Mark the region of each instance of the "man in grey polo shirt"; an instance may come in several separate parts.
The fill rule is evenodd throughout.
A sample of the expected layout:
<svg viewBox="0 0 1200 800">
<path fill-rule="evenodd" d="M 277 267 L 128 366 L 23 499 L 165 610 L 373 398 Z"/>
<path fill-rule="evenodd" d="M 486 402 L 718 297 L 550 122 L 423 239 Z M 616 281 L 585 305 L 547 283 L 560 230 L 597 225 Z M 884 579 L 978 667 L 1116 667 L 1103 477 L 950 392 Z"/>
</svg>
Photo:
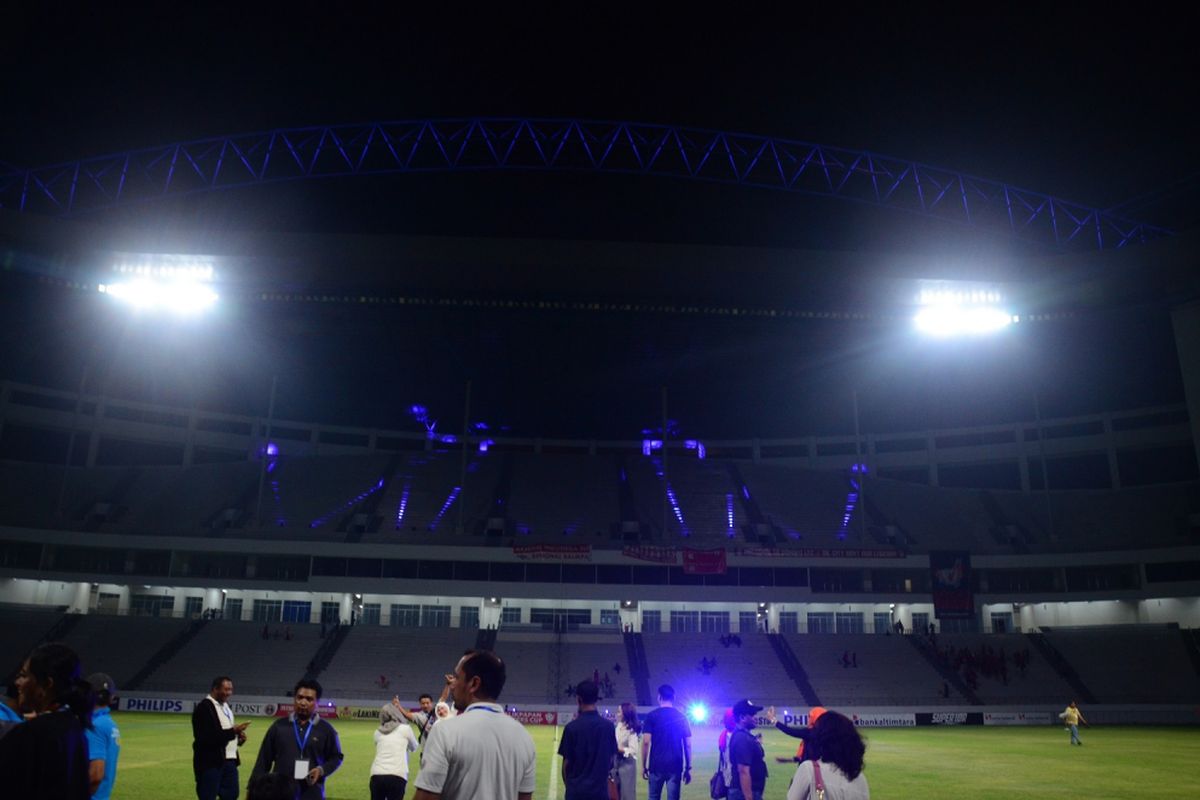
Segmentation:
<svg viewBox="0 0 1200 800">
<path fill-rule="evenodd" d="M 535 786 L 536 752 L 531 736 L 520 723 L 508 716 L 497 702 L 506 680 L 505 663 L 491 651 L 468 651 L 456 665 L 451 693 L 459 716 L 443 719 L 433 726 L 424 744 L 420 771 L 415 780 L 415 800 L 531 800 Z"/>
</svg>

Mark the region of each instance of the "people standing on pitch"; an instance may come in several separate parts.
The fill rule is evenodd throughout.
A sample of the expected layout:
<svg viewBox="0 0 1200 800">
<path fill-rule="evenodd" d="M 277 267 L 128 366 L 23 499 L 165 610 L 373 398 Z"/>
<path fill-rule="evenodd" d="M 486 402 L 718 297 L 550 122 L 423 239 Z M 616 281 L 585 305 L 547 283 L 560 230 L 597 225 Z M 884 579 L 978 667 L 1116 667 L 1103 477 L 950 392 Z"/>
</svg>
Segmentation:
<svg viewBox="0 0 1200 800">
<path fill-rule="evenodd" d="M 793 759 L 780 757 L 776 760 L 785 763 L 791 761 L 800 763 L 811 756 L 806 750 L 805 745 L 812 735 L 812 727 L 821 716 L 826 713 L 826 709 L 820 706 L 813 707 L 808 714 L 806 726 L 790 726 L 777 719 L 775 706 L 767 708 L 766 714 L 767 718 L 775 727 L 786 735 L 801 740 Z"/>
<path fill-rule="evenodd" d="M 97 673 L 86 678 L 94 696 L 94 706 L 92 716 L 92 729 L 86 732 L 89 762 L 89 784 L 93 800 L 110 800 L 116 776 L 120 747 L 120 733 L 111 716 L 111 706 L 117 698 L 115 682 L 107 674 Z"/>
<path fill-rule="evenodd" d="M 536 751 L 531 736 L 519 722 L 507 715 L 498 700 L 506 680 L 505 663 L 493 652 L 470 650 L 460 660 L 455 669 L 451 692 L 458 715 L 440 721 L 434 725 L 424 745 L 420 770 L 415 780 L 414 800 L 530 800 L 536 784 Z"/>
<path fill-rule="evenodd" d="M 1078 707 L 1076 701 L 1072 700 L 1063 712 L 1059 713 L 1059 718 L 1064 721 L 1070 733 L 1070 744 L 1075 745 L 1083 745 L 1078 735 L 1078 727 L 1079 723 L 1088 724 Z"/>
<path fill-rule="evenodd" d="M 212 682 L 209 695 L 195 705 L 192 715 L 193 749 L 193 768 L 198 800 L 237 800 L 240 786 L 238 771 L 240 760 L 238 748 L 246 742 L 245 731 L 250 722 L 237 724 L 228 702 L 233 693 L 232 679 L 227 676 L 217 676 Z"/>
<path fill-rule="evenodd" d="M 369 785 L 371 800 L 401 800 L 405 792 L 408 775 L 408 754 L 417 749 L 417 741 L 411 729 L 406 724 L 398 708 L 390 703 L 382 706 L 380 713 L 380 725 L 373 734 L 376 750 L 375 760 L 371 764 Z"/>
<path fill-rule="evenodd" d="M 303 679 L 296 684 L 293 693 L 293 712 L 287 717 L 276 720 L 266 732 L 251 777 L 267 772 L 281 773 L 293 779 L 297 800 L 323 800 L 325 780 L 341 766 L 343 759 L 339 738 L 332 725 L 318 716 L 317 707 L 323 690 L 317 680 Z"/>
<path fill-rule="evenodd" d="M 630 702 L 624 702 L 619 705 L 618 722 L 615 729 L 617 749 L 617 765 L 614 771 L 619 794 L 619 800 L 636 800 L 637 772 L 637 757 L 642 726 L 638 718 L 636 707 Z"/>
<path fill-rule="evenodd" d="M 433 726 L 441 717 L 448 716 L 448 714 L 438 714 L 432 696 L 428 694 L 423 694 L 418 697 L 420 711 L 411 712 L 400 704 L 398 697 L 394 697 L 392 702 L 406 720 L 416 725 L 418 730 L 418 744 L 423 744 Z M 438 703 L 444 703 L 448 696 L 454 677 L 451 673 L 443 676 L 445 681 Z"/>
<path fill-rule="evenodd" d="M 728 800 L 762 800 L 767 777 L 764 749 L 758 736 L 751 733 L 755 726 L 755 715 L 764 708 L 744 699 L 737 702 L 732 709 L 736 727 L 728 740 L 728 760 L 733 774 L 728 789 Z"/>
<path fill-rule="evenodd" d="M 27 716 L 27 722 L 15 726 L 0 741 L 0 774 L 4 796 L 26 800 L 86 800 L 90 797 L 88 747 L 85 731 L 90 730 L 93 706 L 90 687 L 81 677 L 81 661 L 72 649 L 58 642 L 37 647 L 23 663 L 17 678 L 18 706 Z"/>
<path fill-rule="evenodd" d="M 565 726 L 558 751 L 562 759 L 561 771 L 565 787 L 565 800 L 608 800 L 608 782 L 616 762 L 617 746 L 615 726 L 596 711 L 596 704 L 599 698 L 599 687 L 592 680 L 583 680 L 576 686 L 576 696 L 578 707 L 577 717 Z"/>
<path fill-rule="evenodd" d="M 665 683 L 658 690 L 659 707 L 648 714 L 643 724 L 642 749 L 642 776 L 649 783 L 648 800 L 661 800 L 663 786 L 667 791 L 667 800 L 679 800 L 681 783 L 688 784 L 691 779 L 691 730 L 685 716 L 674 707 L 674 689 Z"/>
<path fill-rule="evenodd" d="M 787 800 L 807 800 L 817 796 L 818 790 L 823 790 L 826 800 L 869 800 L 869 786 L 863 771 L 864 742 L 851 720 L 836 711 L 826 711 L 814 724 L 806 749 L 811 753 L 810 758 L 799 765 L 787 793 Z"/>
</svg>

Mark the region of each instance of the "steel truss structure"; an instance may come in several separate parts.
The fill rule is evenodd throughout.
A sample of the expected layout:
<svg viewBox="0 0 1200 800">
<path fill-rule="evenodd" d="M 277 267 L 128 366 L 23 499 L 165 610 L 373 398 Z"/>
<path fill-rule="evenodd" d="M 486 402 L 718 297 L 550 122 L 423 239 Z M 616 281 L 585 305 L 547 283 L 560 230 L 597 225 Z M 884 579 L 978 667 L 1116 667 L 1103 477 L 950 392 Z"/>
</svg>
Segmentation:
<svg viewBox="0 0 1200 800">
<path fill-rule="evenodd" d="M 835 197 L 942 219 L 1065 250 L 1112 249 L 1167 236 L 1173 232 L 1097 209 L 1006 184 L 920 163 L 866 152 L 777 138 L 673 126 L 603 121 L 474 118 L 405 121 L 283 129 L 194 140 L 29 169 L 0 165 L 0 207 L 28 213 L 72 215 L 199 192 L 318 177 L 456 170 L 547 170 L 601 172 L 665 176 Z"/>
</svg>

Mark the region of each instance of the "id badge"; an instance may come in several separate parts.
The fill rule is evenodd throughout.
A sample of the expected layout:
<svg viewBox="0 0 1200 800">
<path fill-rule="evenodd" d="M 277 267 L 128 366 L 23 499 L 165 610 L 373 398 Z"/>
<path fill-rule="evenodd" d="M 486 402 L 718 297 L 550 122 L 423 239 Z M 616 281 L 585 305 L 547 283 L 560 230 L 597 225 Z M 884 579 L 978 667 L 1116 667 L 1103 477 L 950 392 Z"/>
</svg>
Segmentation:
<svg viewBox="0 0 1200 800">
<path fill-rule="evenodd" d="M 310 771 L 309 762 L 306 760 L 297 760 L 294 764 L 294 779 L 299 780 L 306 780 Z"/>
</svg>

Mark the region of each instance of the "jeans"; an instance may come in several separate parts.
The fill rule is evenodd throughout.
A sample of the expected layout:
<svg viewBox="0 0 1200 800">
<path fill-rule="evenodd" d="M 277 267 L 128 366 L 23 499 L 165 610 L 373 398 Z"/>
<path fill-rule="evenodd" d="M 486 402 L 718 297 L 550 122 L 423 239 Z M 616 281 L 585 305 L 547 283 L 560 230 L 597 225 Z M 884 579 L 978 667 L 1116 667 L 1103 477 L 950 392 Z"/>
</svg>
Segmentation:
<svg viewBox="0 0 1200 800">
<path fill-rule="evenodd" d="M 648 800 L 660 800 L 664 784 L 667 791 L 667 800 L 679 800 L 681 788 L 681 773 L 660 773 L 650 772 L 648 781 L 649 785 L 648 794 Z"/>
<path fill-rule="evenodd" d="M 239 795 L 239 784 L 237 763 L 230 759 L 225 761 L 223 767 L 215 767 L 203 771 L 196 777 L 196 792 L 198 800 L 236 800 Z"/>
<path fill-rule="evenodd" d="M 748 798 L 743 794 L 740 782 L 735 780 L 729 787 L 727 800 L 763 800 L 763 790 L 752 790 L 752 797 Z"/>
<path fill-rule="evenodd" d="M 1078 734 L 1078 725 L 1069 725 L 1070 732 L 1071 738 L 1071 744 L 1081 744 Z"/>
</svg>

